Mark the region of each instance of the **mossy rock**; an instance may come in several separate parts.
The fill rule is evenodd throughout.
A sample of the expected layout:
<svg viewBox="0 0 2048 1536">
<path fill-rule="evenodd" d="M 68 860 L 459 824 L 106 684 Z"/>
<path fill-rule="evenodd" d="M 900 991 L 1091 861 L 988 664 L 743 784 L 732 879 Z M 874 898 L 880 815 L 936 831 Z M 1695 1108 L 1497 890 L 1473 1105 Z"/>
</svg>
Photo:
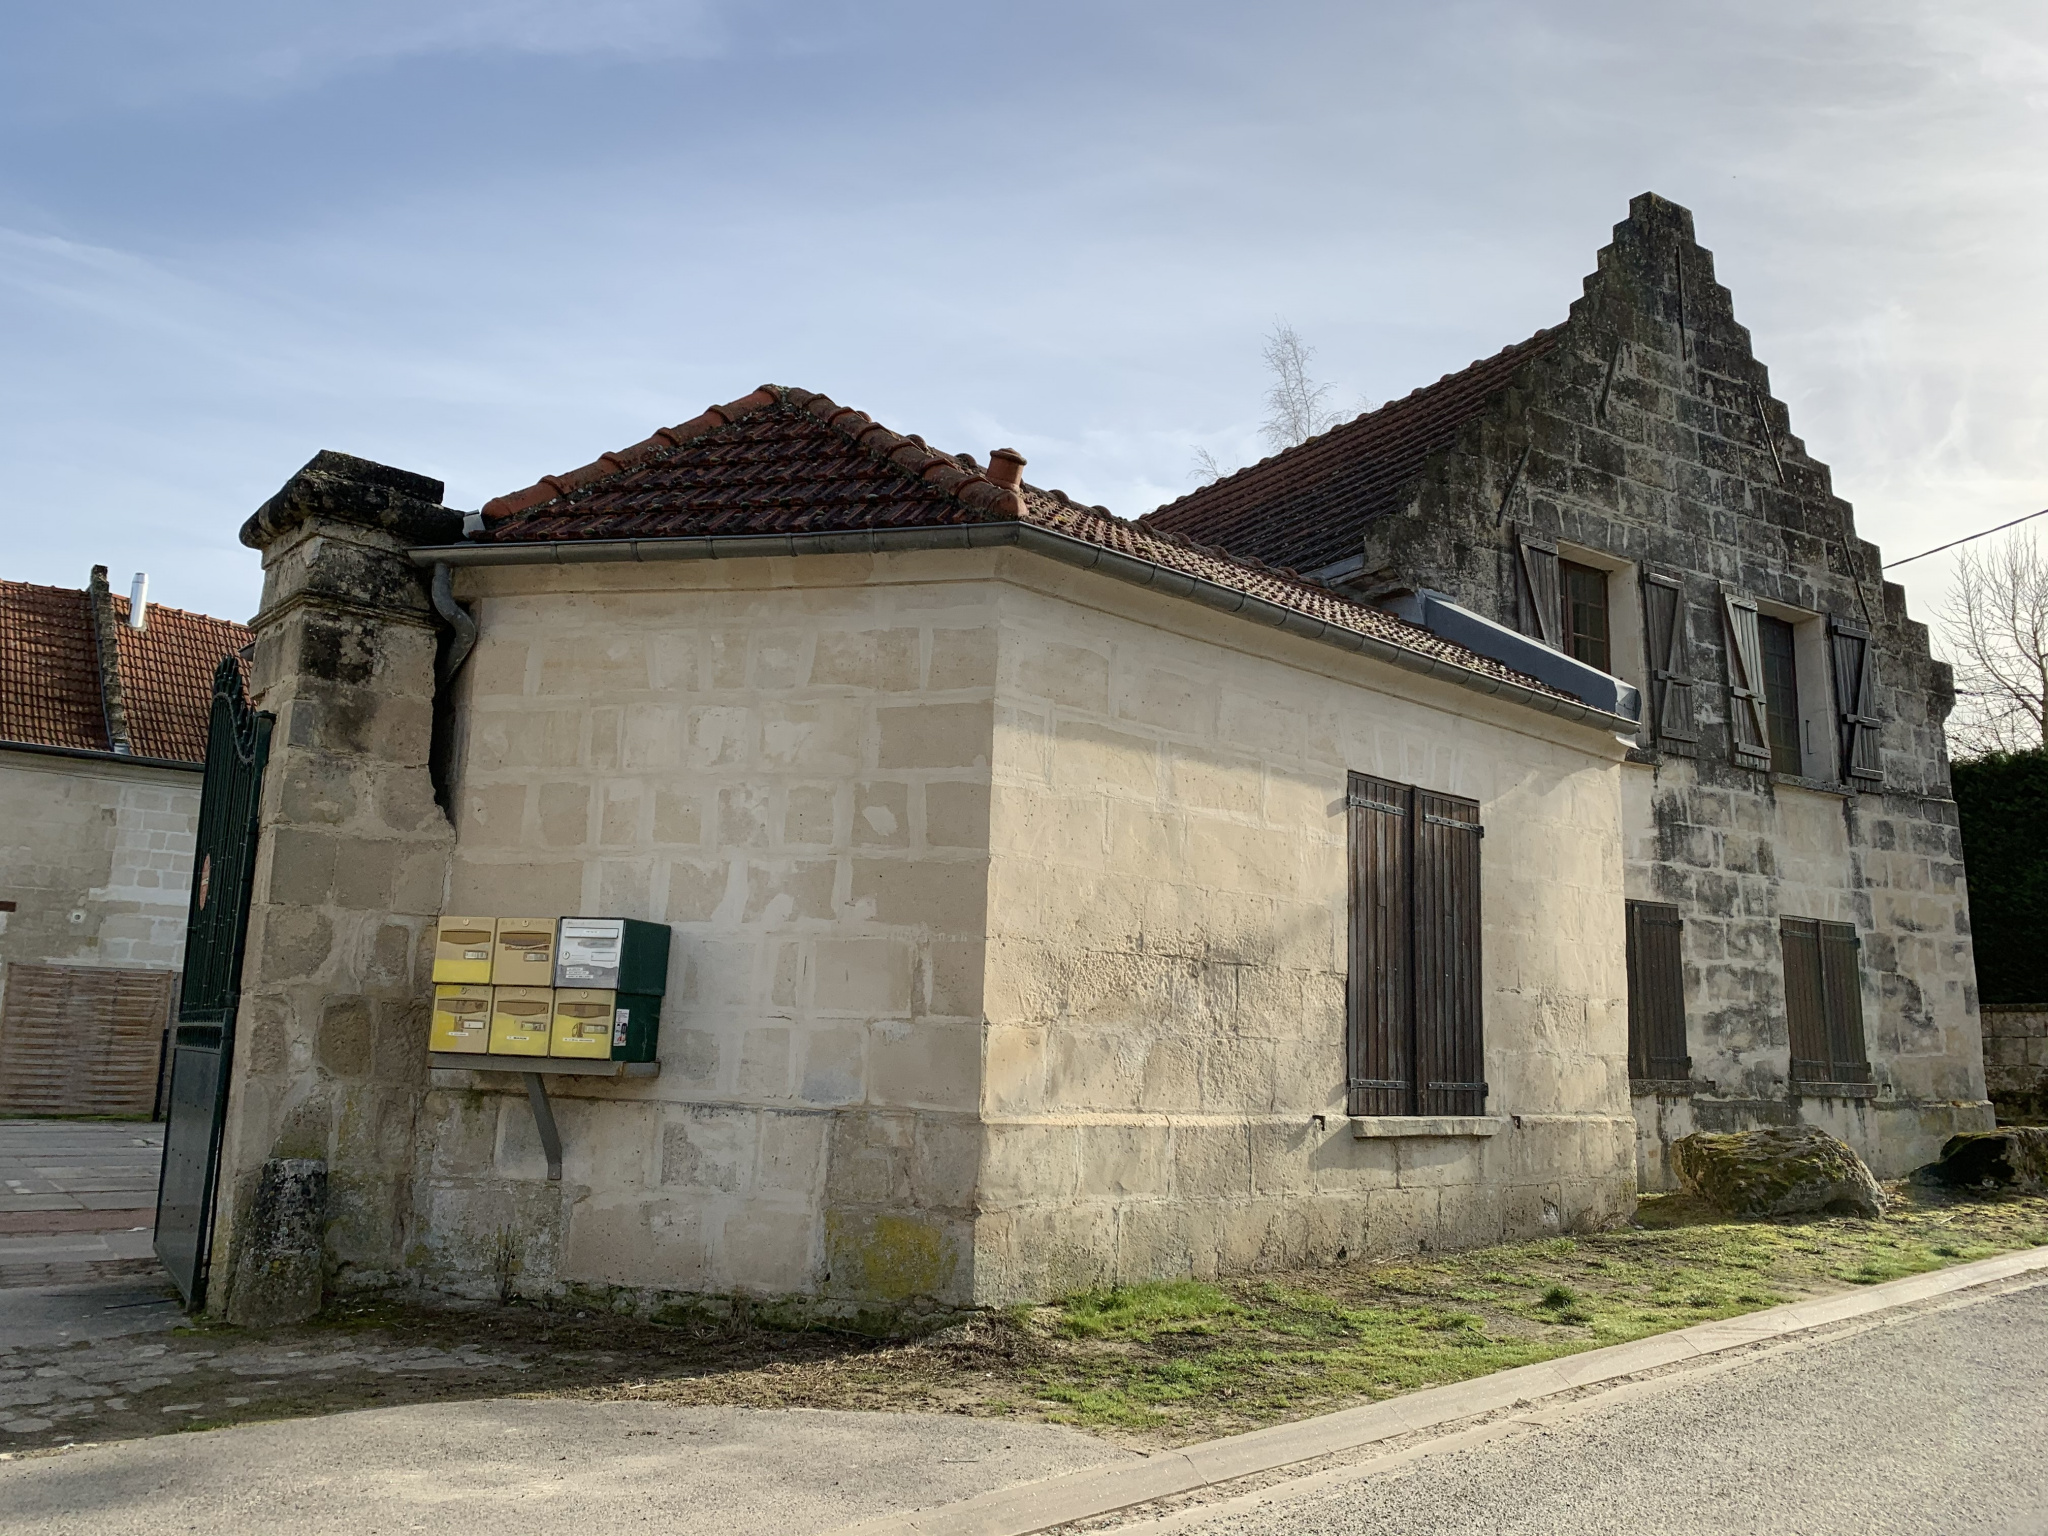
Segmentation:
<svg viewBox="0 0 2048 1536">
<path fill-rule="evenodd" d="M 1731 1134 L 1694 1133 L 1671 1144 L 1672 1165 L 1683 1189 L 1732 1215 L 1765 1217 L 1824 1211 L 1875 1217 L 1884 1210 L 1884 1195 L 1867 1166 L 1849 1146 L 1815 1126 L 1772 1127 Z"/>
<path fill-rule="evenodd" d="M 1962 1133 L 1945 1142 L 1940 1159 L 1915 1173 L 1915 1178 L 1961 1188 L 2000 1187 L 2030 1194 L 2048 1193 L 2048 1127 L 2003 1127 L 1990 1131 Z"/>
</svg>

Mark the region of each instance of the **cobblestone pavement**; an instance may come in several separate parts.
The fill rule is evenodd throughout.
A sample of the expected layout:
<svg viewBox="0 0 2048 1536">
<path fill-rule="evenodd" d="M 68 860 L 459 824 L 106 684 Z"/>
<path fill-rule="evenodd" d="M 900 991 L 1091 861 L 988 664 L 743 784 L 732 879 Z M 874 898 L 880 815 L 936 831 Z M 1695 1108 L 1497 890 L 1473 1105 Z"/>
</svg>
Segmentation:
<svg viewBox="0 0 2048 1536">
<path fill-rule="evenodd" d="M 0 1120 L 0 1454 L 78 1441 L 133 1437 L 246 1417 L 275 1417 L 408 1400 L 457 1382 L 466 1391 L 494 1381 L 512 1390 L 528 1368 L 526 1360 L 480 1347 L 441 1347 L 389 1341 L 368 1330 L 304 1329 L 285 1338 L 189 1328 L 174 1290 L 154 1257 L 151 1230 L 165 1128 L 146 1122 Z"/>
<path fill-rule="evenodd" d="M 295 1330 L 279 1340 L 232 1330 L 190 1329 L 167 1283 L 120 1280 L 80 1286 L 0 1290 L 0 1454 L 75 1441 L 127 1438 L 251 1417 L 276 1417 L 386 1404 L 463 1388 L 516 1391 L 530 1364 L 520 1357 L 473 1345 L 442 1347 L 395 1342 L 344 1328 Z"/>
</svg>

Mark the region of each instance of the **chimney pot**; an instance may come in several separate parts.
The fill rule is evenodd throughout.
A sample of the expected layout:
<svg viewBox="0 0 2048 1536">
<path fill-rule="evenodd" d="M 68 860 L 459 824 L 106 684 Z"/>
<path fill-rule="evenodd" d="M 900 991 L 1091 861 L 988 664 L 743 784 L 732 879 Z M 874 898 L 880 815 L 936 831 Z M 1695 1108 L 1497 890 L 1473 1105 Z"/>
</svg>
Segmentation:
<svg viewBox="0 0 2048 1536">
<path fill-rule="evenodd" d="M 1022 484 L 1022 471 L 1026 463 L 1025 457 L 1012 448 L 998 448 L 991 452 L 986 477 L 993 483 L 1003 488 L 1016 489 Z"/>
<path fill-rule="evenodd" d="M 132 580 L 130 596 L 130 606 L 127 621 L 128 627 L 139 631 L 145 629 L 148 609 L 148 578 L 146 573 L 136 572 Z"/>
</svg>

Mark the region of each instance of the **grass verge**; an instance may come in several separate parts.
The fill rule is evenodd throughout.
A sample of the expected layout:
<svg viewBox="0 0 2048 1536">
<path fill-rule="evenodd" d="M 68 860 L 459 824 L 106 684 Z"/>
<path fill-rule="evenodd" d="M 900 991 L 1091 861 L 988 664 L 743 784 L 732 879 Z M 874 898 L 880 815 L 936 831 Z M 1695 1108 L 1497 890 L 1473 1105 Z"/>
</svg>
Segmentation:
<svg viewBox="0 0 2048 1536">
<path fill-rule="evenodd" d="M 623 1395 L 714 1401 L 940 1409 L 979 1414 L 1020 1414 L 1083 1426 L 1138 1445 L 1177 1444 L 1239 1431 L 2029 1246 L 2048 1245 L 2048 1199 L 2016 1196 L 1960 1201 L 1905 1188 L 1886 1217 L 1734 1221 L 1682 1196 L 1645 1197 L 1636 1224 L 1621 1230 L 1383 1263 L 1354 1263 L 1231 1281 L 1167 1281 L 1087 1292 L 969 1324 L 927 1339 L 832 1361 L 767 1365 L 744 1385 L 728 1373 L 636 1385 Z"/>
<path fill-rule="evenodd" d="M 349 1297 L 307 1326 L 254 1332 L 218 1326 L 166 1330 L 140 1351 L 132 1337 L 18 1350 L 6 1362 L 21 1379 L 74 1375 L 103 1387 L 13 1412 L 42 1416 L 0 1441 L 0 1452 L 371 1407 L 516 1395 L 759 1407 L 941 1412 L 1068 1422 L 1136 1447 L 1184 1444 L 2024 1247 L 2048 1245 L 2048 1197 L 1951 1195 L 1901 1186 L 1885 1217 L 1732 1221 L 1680 1196 L 1647 1197 L 1628 1229 L 1389 1262 L 1356 1262 L 1226 1281 L 1182 1280 L 1087 1291 L 1045 1305 L 986 1315 L 921 1339 L 891 1342 L 760 1326 L 745 1313 L 664 1326 L 576 1304 L 422 1305 L 398 1295 Z"/>
</svg>

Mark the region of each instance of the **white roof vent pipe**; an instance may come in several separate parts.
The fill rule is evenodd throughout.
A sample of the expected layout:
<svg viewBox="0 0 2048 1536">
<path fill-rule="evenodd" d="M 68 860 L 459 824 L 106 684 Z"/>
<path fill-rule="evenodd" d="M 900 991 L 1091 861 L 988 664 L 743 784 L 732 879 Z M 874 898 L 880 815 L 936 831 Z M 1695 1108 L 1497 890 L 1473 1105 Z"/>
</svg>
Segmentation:
<svg viewBox="0 0 2048 1536">
<path fill-rule="evenodd" d="M 147 592 L 148 578 L 146 573 L 138 572 L 133 577 L 130 594 L 130 606 L 127 618 L 127 625 L 134 630 L 143 630 L 146 626 L 148 603 Z"/>
</svg>

